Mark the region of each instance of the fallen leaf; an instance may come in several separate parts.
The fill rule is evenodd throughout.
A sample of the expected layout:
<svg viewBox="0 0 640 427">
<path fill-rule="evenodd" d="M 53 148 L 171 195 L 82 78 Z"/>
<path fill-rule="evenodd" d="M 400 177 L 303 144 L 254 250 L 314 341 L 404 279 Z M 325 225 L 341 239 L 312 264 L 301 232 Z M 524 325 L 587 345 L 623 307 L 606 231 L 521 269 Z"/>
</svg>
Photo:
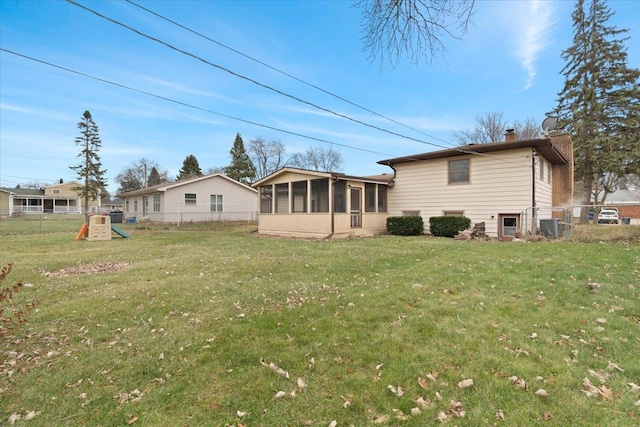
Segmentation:
<svg viewBox="0 0 640 427">
<path fill-rule="evenodd" d="M 415 402 L 419 407 L 424 409 L 429 408 L 433 406 L 433 401 L 432 403 L 430 399 L 425 400 L 421 397 L 418 397 L 415 401 Z"/>
<path fill-rule="evenodd" d="M 137 418 L 139 417 L 135 416 L 134 417 L 128 420 L 127 423 L 129 425 L 133 424 L 134 423 L 139 419 Z"/>
<path fill-rule="evenodd" d="M 241 418 L 247 415 L 247 413 L 242 411 L 238 410 L 236 413 L 237 416 Z"/>
<path fill-rule="evenodd" d="M 505 420 L 505 416 L 503 410 L 499 409 L 496 414 L 498 420 L 504 421 Z"/>
<path fill-rule="evenodd" d="M 398 409 L 393 409 L 396 419 L 403 420 L 401 421 L 407 420 L 410 418 L 400 410 Z"/>
<path fill-rule="evenodd" d="M 23 419 L 26 420 L 32 420 L 38 413 L 35 411 L 31 411 L 24 415 Z"/>
<path fill-rule="evenodd" d="M 9 418 L 9 421 L 10 425 L 14 425 L 16 422 L 22 418 L 21 414 L 17 413 L 13 413 Z"/>
<path fill-rule="evenodd" d="M 286 393 L 283 391 L 279 391 L 275 394 L 274 398 L 276 399 L 280 399 L 286 396 Z"/>
<path fill-rule="evenodd" d="M 552 419 L 552 415 L 550 411 L 545 411 L 543 415 L 543 419 L 546 421 L 548 421 Z"/>
<path fill-rule="evenodd" d="M 307 387 L 306 383 L 303 378 L 298 378 L 297 381 L 297 385 L 298 389 L 302 391 L 303 390 Z"/>
<path fill-rule="evenodd" d="M 459 388 L 464 389 L 473 386 L 474 382 L 473 383 L 473 379 L 466 379 L 459 382 L 458 385 Z"/>
<path fill-rule="evenodd" d="M 411 409 L 411 415 L 413 416 L 417 416 L 421 414 L 421 411 L 419 407 L 415 407 Z"/>
<path fill-rule="evenodd" d="M 421 388 L 426 389 L 428 388 L 428 384 L 426 380 L 420 377 L 418 379 L 418 383 Z"/>
<path fill-rule="evenodd" d="M 333 420 L 333 422 L 332 420 L 328 427 L 337 427 L 337 421 Z"/>
<path fill-rule="evenodd" d="M 388 385 L 388 387 L 387 388 L 394 394 L 398 397 L 402 397 L 404 394 L 404 392 L 400 386 L 397 387 L 397 389 L 392 385 Z"/>
<path fill-rule="evenodd" d="M 543 389 L 538 389 L 534 394 L 538 397 L 548 397 L 548 393 L 547 391 Z"/>
<path fill-rule="evenodd" d="M 442 411 L 438 413 L 437 420 L 440 422 L 444 422 L 448 421 L 449 418 L 445 412 Z"/>
<path fill-rule="evenodd" d="M 372 421 L 375 424 L 380 424 L 388 422 L 390 418 L 388 415 L 384 414 L 385 415 L 379 415 L 373 418 Z"/>
<path fill-rule="evenodd" d="M 516 389 L 522 389 L 526 390 L 527 388 L 526 382 L 522 379 L 521 379 L 516 376 L 513 376 L 509 378 L 513 385 Z"/>
<path fill-rule="evenodd" d="M 602 396 L 605 400 L 610 401 L 612 401 L 614 397 L 613 392 L 613 391 L 605 386 L 606 385 L 602 385 L 598 388 L 600 396 Z"/>
</svg>

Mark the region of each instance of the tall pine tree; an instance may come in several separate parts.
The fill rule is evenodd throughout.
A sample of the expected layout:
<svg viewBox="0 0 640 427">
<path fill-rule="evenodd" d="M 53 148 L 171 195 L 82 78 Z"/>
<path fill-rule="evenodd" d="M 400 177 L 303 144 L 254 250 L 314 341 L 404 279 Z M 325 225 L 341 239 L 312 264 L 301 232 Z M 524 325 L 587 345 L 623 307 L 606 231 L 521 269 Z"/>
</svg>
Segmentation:
<svg viewBox="0 0 640 427">
<path fill-rule="evenodd" d="M 188 155 L 183 162 L 183 165 L 178 174 L 177 179 L 178 180 L 195 177 L 203 175 L 202 171 L 199 166 L 199 163 L 197 159 L 194 155 Z"/>
<path fill-rule="evenodd" d="M 233 146 L 230 152 L 232 160 L 231 164 L 223 169 L 224 174 L 229 177 L 240 182 L 247 184 L 252 182 L 256 175 L 255 168 L 246 151 L 244 145 L 241 135 L 237 133 Z"/>
<path fill-rule="evenodd" d="M 90 200 L 97 200 L 101 197 L 101 193 L 106 189 L 106 183 L 104 177 L 106 170 L 101 169 L 102 166 L 98 152 L 101 147 L 101 140 L 99 136 L 98 126 L 95 124 L 89 111 L 84 111 L 82 120 L 76 125 L 80 131 L 80 135 L 74 139 L 76 146 L 83 147 L 77 157 L 81 158 L 81 163 L 75 166 L 70 166 L 70 169 L 77 171 L 78 178 L 84 185 L 75 187 L 72 189 L 79 192 L 84 201 L 83 208 L 87 213 Z"/>
<path fill-rule="evenodd" d="M 557 116 L 560 127 L 570 132 L 574 142 L 575 171 L 577 180 L 582 182 L 582 204 L 602 203 L 608 194 L 623 185 L 626 176 L 640 173 L 640 137 L 638 130 L 640 115 L 640 89 L 639 85 L 640 71 L 627 67 L 627 54 L 624 43 L 629 38 L 620 38 L 627 30 L 609 26 L 606 22 L 614 15 L 604 0 L 578 0 L 572 15 L 574 31 L 573 45 L 561 53 L 565 63 L 562 73 L 565 77 L 564 89 L 559 93 L 557 106 L 553 113 Z"/>
</svg>

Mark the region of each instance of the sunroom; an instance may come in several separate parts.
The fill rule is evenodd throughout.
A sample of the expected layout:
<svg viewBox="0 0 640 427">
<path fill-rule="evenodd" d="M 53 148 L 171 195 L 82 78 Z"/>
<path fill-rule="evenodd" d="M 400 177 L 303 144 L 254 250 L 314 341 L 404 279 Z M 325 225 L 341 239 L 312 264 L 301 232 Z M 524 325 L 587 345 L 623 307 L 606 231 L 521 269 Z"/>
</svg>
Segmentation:
<svg viewBox="0 0 640 427">
<path fill-rule="evenodd" d="M 381 175 L 366 177 L 351 176 L 339 173 L 313 171 L 286 167 L 254 183 L 253 187 L 258 190 L 260 213 L 259 211 L 258 230 L 260 234 L 321 238 L 335 238 L 374 235 L 385 231 L 386 227 L 388 191 L 392 175 Z"/>
</svg>

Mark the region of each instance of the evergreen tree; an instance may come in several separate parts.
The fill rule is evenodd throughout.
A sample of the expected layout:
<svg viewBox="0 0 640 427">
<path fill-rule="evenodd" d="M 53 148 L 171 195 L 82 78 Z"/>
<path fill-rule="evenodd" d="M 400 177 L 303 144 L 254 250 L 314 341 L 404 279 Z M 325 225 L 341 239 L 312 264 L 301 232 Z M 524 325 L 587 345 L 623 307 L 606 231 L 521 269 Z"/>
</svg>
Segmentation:
<svg viewBox="0 0 640 427">
<path fill-rule="evenodd" d="M 241 135 L 237 133 L 232 149 L 230 151 L 232 163 L 223 170 L 225 175 L 233 179 L 243 183 L 248 184 L 255 178 L 255 168 L 246 151 L 244 145 Z"/>
<path fill-rule="evenodd" d="M 608 182 L 623 183 L 626 176 L 640 173 L 640 137 L 637 131 L 640 118 L 640 89 L 639 85 L 640 71 L 627 67 L 627 53 L 623 43 L 629 38 L 620 38 L 627 30 L 610 26 L 606 23 L 613 14 L 603 0 L 578 0 L 572 16 L 574 31 L 573 45 L 561 53 L 565 63 L 562 73 L 565 77 L 564 89 L 559 93 L 557 106 L 553 113 L 557 116 L 560 127 L 570 132 L 574 143 L 574 152 L 576 180 L 582 184 L 582 203 L 586 205 L 592 203 L 602 203 L 607 193 L 616 190 L 615 186 L 603 185 Z M 598 191 L 602 192 L 599 198 Z"/>
<path fill-rule="evenodd" d="M 161 184 L 163 182 L 160 174 L 158 170 L 155 166 L 153 166 L 149 174 L 148 181 L 148 186 L 153 186 Z"/>
<path fill-rule="evenodd" d="M 183 165 L 179 172 L 178 177 L 177 175 L 177 180 L 195 177 L 203 175 L 202 171 L 199 166 L 197 158 L 193 155 L 188 155 L 183 162 Z"/>
<path fill-rule="evenodd" d="M 106 189 L 106 183 L 104 177 L 106 170 L 101 169 L 102 165 L 98 153 L 101 146 L 101 140 L 99 136 L 98 127 L 93 120 L 90 111 L 84 111 L 82 120 L 76 125 L 80 131 L 80 135 L 75 138 L 75 145 L 83 148 L 77 157 L 81 158 L 81 162 L 76 166 L 70 166 L 70 169 L 77 171 L 79 180 L 84 184 L 81 186 L 72 188 L 77 191 L 84 200 L 84 208 L 86 213 L 89 205 L 89 200 L 96 200 L 101 196 L 101 192 Z"/>
</svg>

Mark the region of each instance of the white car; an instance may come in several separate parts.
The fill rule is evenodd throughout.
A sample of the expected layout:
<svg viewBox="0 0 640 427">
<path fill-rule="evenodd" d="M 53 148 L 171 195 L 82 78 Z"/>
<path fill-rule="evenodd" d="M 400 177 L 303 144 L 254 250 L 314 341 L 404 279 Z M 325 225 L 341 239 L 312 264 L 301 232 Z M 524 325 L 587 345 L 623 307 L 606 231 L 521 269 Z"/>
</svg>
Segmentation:
<svg viewBox="0 0 640 427">
<path fill-rule="evenodd" d="M 608 209 L 602 209 L 598 215 L 598 224 L 618 224 L 619 222 L 619 215 L 617 211 L 618 210 Z"/>
</svg>

